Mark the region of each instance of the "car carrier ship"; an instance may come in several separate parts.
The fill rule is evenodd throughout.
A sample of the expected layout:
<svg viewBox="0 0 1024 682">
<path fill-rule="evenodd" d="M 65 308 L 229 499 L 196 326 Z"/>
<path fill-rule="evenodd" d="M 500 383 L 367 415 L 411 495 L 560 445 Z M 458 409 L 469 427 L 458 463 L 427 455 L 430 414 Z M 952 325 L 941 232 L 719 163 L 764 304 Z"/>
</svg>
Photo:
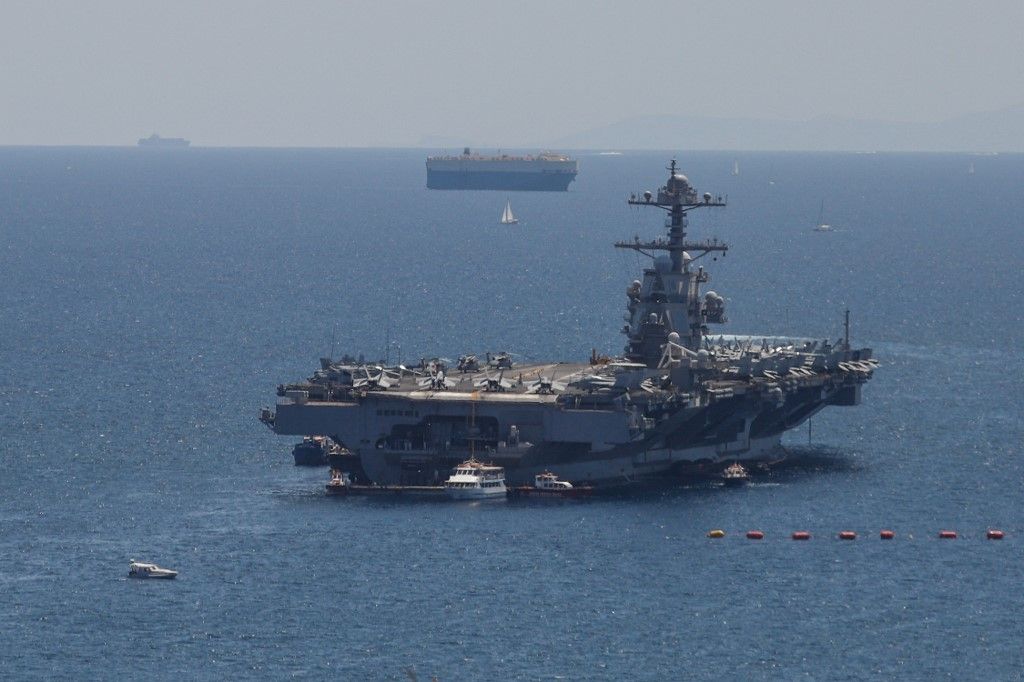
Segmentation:
<svg viewBox="0 0 1024 682">
<path fill-rule="evenodd" d="M 190 141 L 183 138 L 168 138 L 162 137 L 155 132 L 148 137 L 138 139 L 137 146 L 145 148 L 160 148 L 164 149 L 169 148 L 185 148 L 190 145 Z"/>
<path fill-rule="evenodd" d="M 371 365 L 325 360 L 308 380 L 278 387 L 276 409 L 262 408 L 259 418 L 276 433 L 288 436 L 326 434 L 348 449 L 344 466 L 355 480 L 382 485 L 440 485 L 458 463 L 474 458 L 504 468 L 510 486 L 527 485 L 545 470 L 582 485 L 613 486 L 649 478 L 676 477 L 689 471 L 720 472 L 733 463 L 770 462 L 781 458 L 780 437 L 826 407 L 859 405 L 862 388 L 878 366 L 870 348 L 855 348 L 850 344 L 848 312 L 844 336 L 838 340 L 714 335 L 709 326 L 726 323 L 724 298 L 713 291 L 701 292 L 711 275 L 699 261 L 706 255 L 726 253 L 728 246 L 717 239 L 691 240 L 687 234 L 689 212 L 725 206 L 721 197 L 697 193 L 672 160 L 667 181 L 659 191 L 634 194 L 628 204 L 667 213 L 667 236 L 643 242 L 639 237 L 614 245 L 649 256 L 653 262 L 626 289 L 625 349 L 620 357 L 603 357 L 593 351 L 576 361 L 517 363 L 507 353 L 461 356 L 457 364 L 436 359 L 421 361 L 418 367 Z"/>
<path fill-rule="evenodd" d="M 473 153 L 467 146 L 461 156 L 441 156 L 427 157 L 427 189 L 488 190 L 565 191 L 578 173 L 578 161 L 564 155 L 544 152 L 537 155 L 517 156 L 508 155 L 484 156 Z"/>
</svg>

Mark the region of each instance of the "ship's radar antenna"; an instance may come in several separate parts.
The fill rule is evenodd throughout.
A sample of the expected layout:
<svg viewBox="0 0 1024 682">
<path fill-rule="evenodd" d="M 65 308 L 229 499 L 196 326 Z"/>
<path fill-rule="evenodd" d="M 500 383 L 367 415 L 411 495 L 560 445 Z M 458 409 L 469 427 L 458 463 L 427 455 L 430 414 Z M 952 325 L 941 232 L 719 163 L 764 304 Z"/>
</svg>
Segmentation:
<svg viewBox="0 0 1024 682">
<path fill-rule="evenodd" d="M 725 323 L 724 300 L 716 294 L 710 298 L 701 298 L 699 286 L 709 281 L 710 275 L 701 267 L 691 269 L 692 262 L 711 253 L 726 253 L 728 246 L 717 239 L 693 241 L 687 239 L 687 213 L 697 208 L 724 207 L 727 202 L 707 191 L 700 196 L 672 158 L 667 168 L 669 176 L 664 185 L 655 193 L 645 190 L 639 198 L 635 193 L 628 200 L 629 205 L 658 207 L 668 212 L 668 238 L 643 241 L 638 237 L 631 241 L 616 242 L 615 247 L 633 250 L 654 259 L 653 268 L 645 270 L 643 283 L 630 297 L 626 326 L 622 329 L 629 339 L 626 349 L 627 360 L 655 368 L 663 358 L 669 334 L 678 334 L 677 346 L 696 353 L 700 348 L 708 323 Z M 668 252 L 666 257 L 655 252 Z"/>
<path fill-rule="evenodd" d="M 684 266 L 682 252 L 690 252 L 693 260 L 712 252 L 724 252 L 729 249 L 726 244 L 717 240 L 691 242 L 686 240 L 687 212 L 702 207 L 724 207 L 726 203 L 721 196 L 714 197 L 710 192 L 705 192 L 700 198 L 692 187 L 687 177 L 678 172 L 677 161 L 673 158 L 666 169 L 671 173 L 665 185 L 659 189 L 657 197 L 649 190 L 642 192 L 642 201 L 633 193 L 628 200 L 629 205 L 653 206 L 663 209 L 671 215 L 666 225 L 669 229 L 669 240 L 661 239 L 643 243 L 638 239 L 631 242 L 616 242 L 615 247 L 636 250 L 650 256 L 652 251 L 668 251 L 672 259 L 675 271 L 681 272 Z"/>
</svg>

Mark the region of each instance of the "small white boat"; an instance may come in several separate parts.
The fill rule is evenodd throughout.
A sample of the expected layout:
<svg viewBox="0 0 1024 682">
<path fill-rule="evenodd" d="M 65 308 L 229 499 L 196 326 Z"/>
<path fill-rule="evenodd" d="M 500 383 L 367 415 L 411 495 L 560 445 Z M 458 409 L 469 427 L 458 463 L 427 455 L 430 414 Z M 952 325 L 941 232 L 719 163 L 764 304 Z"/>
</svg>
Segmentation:
<svg viewBox="0 0 1024 682">
<path fill-rule="evenodd" d="M 179 573 L 173 570 L 162 568 L 154 564 L 138 562 L 131 560 L 128 576 L 129 578 L 148 579 L 174 579 Z"/>
<path fill-rule="evenodd" d="M 513 488 L 509 491 L 511 496 L 529 496 L 533 495 L 541 497 L 580 497 L 588 495 L 594 490 L 591 486 L 575 486 L 568 481 L 563 480 L 549 470 L 535 475 L 533 486 L 521 486 Z"/>
<path fill-rule="evenodd" d="M 506 205 L 503 212 L 500 220 L 500 224 L 505 225 L 516 224 L 519 222 L 512 212 L 510 204 L 510 200 L 507 200 Z"/>
<path fill-rule="evenodd" d="M 734 160 L 733 168 L 732 173 L 733 176 L 739 176 L 740 174 L 740 169 L 739 165 L 738 160 Z"/>
<path fill-rule="evenodd" d="M 505 498 L 507 492 L 504 469 L 501 467 L 480 463 L 473 458 L 458 465 L 446 481 L 444 485 L 445 491 L 451 498 L 459 500 L 474 499 Z"/>
<path fill-rule="evenodd" d="M 352 486 L 352 480 L 349 474 L 337 469 L 332 469 L 330 479 L 327 485 L 327 489 L 328 493 L 345 492 Z"/>
<path fill-rule="evenodd" d="M 722 474 L 723 482 L 726 487 L 738 487 L 747 483 L 750 478 L 749 474 L 745 468 L 740 464 L 737 461 L 725 469 Z"/>
<path fill-rule="evenodd" d="M 535 480 L 534 487 L 538 490 L 555 490 L 560 491 L 573 489 L 573 485 L 570 482 L 561 480 L 554 474 L 548 471 L 535 475 Z"/>
</svg>

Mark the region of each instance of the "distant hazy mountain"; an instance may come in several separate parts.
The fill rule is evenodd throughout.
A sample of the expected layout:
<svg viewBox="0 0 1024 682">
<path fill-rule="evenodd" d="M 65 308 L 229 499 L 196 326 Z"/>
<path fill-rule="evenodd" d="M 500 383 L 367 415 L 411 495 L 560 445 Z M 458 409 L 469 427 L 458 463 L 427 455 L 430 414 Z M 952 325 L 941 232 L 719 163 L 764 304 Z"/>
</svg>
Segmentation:
<svg viewBox="0 0 1024 682">
<path fill-rule="evenodd" d="M 609 149 L 655 149 L 678 148 L 701 149 L 846 151 L 947 151 L 1024 152 L 1024 105 L 1004 110 L 967 115 L 936 123 L 914 123 L 820 117 L 804 121 L 711 118 L 695 116 L 654 116 L 630 118 L 607 126 L 563 137 L 550 143 L 552 148 Z"/>
</svg>

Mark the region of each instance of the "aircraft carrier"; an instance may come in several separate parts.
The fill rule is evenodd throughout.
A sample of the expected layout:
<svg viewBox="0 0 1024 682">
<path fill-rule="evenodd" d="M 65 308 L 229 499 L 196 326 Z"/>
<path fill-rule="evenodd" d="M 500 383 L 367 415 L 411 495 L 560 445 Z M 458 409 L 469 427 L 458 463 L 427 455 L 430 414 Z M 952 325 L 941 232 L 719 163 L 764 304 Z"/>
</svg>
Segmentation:
<svg viewBox="0 0 1024 682">
<path fill-rule="evenodd" d="M 521 156 L 502 155 L 486 156 L 475 154 L 467 147 L 460 156 L 441 156 L 427 157 L 427 189 L 541 191 L 565 191 L 578 174 L 578 161 L 560 154 L 545 152 L 537 155 Z"/>
<path fill-rule="evenodd" d="M 727 322 L 723 297 L 713 291 L 701 292 L 711 275 L 700 262 L 706 255 L 726 253 L 728 246 L 719 240 L 691 240 L 687 235 L 689 212 L 725 206 L 721 197 L 697 193 L 672 160 L 667 181 L 659 191 L 634 194 L 628 203 L 666 213 L 667 236 L 647 241 L 638 238 L 614 244 L 651 257 L 652 263 L 626 287 L 625 346 L 622 356 L 608 358 L 592 351 L 575 362 L 516 363 L 508 353 L 461 356 L 458 362 L 423 359 L 417 367 L 370 365 L 324 358 L 308 380 L 279 386 L 276 409 L 262 408 L 259 419 L 280 435 L 328 435 L 349 450 L 343 466 L 357 481 L 387 485 L 437 485 L 457 463 L 471 457 L 505 466 L 509 485 L 524 485 L 546 469 L 574 483 L 613 486 L 653 477 L 676 477 L 695 470 L 717 472 L 734 462 L 770 462 L 781 458 L 781 434 L 798 426 L 825 407 L 859 405 L 862 388 L 877 367 L 871 349 L 850 346 L 848 312 L 844 336 L 838 340 L 714 335 L 709 327 Z"/>
</svg>

